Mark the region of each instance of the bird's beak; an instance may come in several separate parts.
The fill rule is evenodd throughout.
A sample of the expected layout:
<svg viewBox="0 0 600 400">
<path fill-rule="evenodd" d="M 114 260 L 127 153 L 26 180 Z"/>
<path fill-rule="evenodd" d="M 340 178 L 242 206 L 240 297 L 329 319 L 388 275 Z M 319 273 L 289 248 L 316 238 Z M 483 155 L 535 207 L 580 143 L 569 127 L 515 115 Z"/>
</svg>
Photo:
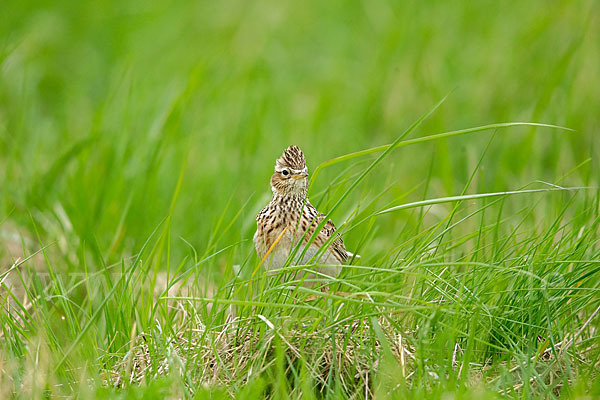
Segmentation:
<svg viewBox="0 0 600 400">
<path fill-rule="evenodd" d="M 296 174 L 291 176 L 291 178 L 296 179 L 302 179 L 307 177 L 308 175 L 308 173 L 306 172 L 302 172 L 298 174 Z"/>
</svg>

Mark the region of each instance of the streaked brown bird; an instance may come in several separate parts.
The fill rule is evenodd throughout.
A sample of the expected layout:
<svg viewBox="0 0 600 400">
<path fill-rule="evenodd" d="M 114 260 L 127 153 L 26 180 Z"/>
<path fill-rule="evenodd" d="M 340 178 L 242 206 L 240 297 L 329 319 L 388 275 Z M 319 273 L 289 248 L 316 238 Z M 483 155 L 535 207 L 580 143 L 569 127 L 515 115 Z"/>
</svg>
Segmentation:
<svg viewBox="0 0 600 400">
<path fill-rule="evenodd" d="M 341 264 L 354 255 L 346 250 L 344 242 L 330 219 L 316 236 L 313 242 L 309 244 L 310 239 L 319 224 L 325 216 L 317 211 L 315 207 L 310 203 L 307 196 L 308 182 L 308 171 L 304 155 L 300 148 L 292 145 L 285 150 L 280 158 L 276 159 L 275 170 L 270 181 L 273 195 L 271 201 L 260 212 L 257 216 L 257 229 L 254 238 L 257 254 L 264 264 L 267 270 L 280 269 L 287 261 L 291 252 L 301 240 L 302 244 L 296 254 L 292 264 L 305 265 L 312 259 L 331 236 L 336 236 L 314 261 L 318 264 L 331 265 L 327 267 L 322 266 L 315 268 L 319 273 L 334 277 L 338 275 L 341 269 Z M 301 256 L 305 249 L 305 255 Z"/>
</svg>

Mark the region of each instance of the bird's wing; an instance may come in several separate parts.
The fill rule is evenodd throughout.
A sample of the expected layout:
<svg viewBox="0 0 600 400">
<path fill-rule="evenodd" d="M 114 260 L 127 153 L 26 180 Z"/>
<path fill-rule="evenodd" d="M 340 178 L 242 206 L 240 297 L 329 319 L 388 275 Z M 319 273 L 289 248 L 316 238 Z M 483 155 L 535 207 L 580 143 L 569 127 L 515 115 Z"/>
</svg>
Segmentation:
<svg viewBox="0 0 600 400">
<path fill-rule="evenodd" d="M 342 238 L 332 221 L 328 220 L 315 239 L 314 242 L 317 246 L 321 247 L 331 236 L 335 237 L 329 246 L 329 250 L 332 252 L 339 263 L 343 263 L 350 257 L 348 252 L 347 252 Z M 305 237 L 306 242 L 310 238 L 318 224 L 322 222 L 326 215 L 318 212 L 314 206 L 307 201 L 306 203 L 305 214 L 308 220 L 312 221 L 310 226 L 309 231 Z"/>
<path fill-rule="evenodd" d="M 321 231 L 321 232 L 327 236 L 327 239 L 334 235 L 335 235 L 335 239 L 331 243 L 329 248 L 334 254 L 337 259 L 341 263 L 345 262 L 348 258 L 348 253 L 346 250 L 345 245 L 341 236 L 336 230 L 335 224 L 329 219 Z M 321 219 L 325 215 L 321 214 Z"/>
</svg>

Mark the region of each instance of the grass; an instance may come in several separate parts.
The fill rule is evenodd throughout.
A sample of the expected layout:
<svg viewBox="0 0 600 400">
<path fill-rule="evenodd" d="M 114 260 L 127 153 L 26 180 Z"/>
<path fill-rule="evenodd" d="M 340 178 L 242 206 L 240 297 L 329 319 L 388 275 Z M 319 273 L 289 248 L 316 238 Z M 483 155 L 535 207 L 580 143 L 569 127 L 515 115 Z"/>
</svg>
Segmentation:
<svg viewBox="0 0 600 400">
<path fill-rule="evenodd" d="M 600 242 L 600 196 L 597 140 L 600 68 L 598 5 L 593 1 L 508 3 L 482 2 L 463 7 L 443 2 L 284 3 L 280 2 L 172 3 L 160 0 L 151 4 L 132 2 L 7 2 L 0 18 L 0 328 L 0 398 L 261 398 L 592 398 L 600 396 Z M 296 285 L 299 271 L 310 266 L 286 266 L 278 276 L 266 276 L 253 249 L 254 216 L 270 198 L 268 183 L 274 160 L 289 143 L 304 149 L 311 175 L 310 201 L 337 224 L 350 251 L 361 254 L 326 290 Z"/>
</svg>

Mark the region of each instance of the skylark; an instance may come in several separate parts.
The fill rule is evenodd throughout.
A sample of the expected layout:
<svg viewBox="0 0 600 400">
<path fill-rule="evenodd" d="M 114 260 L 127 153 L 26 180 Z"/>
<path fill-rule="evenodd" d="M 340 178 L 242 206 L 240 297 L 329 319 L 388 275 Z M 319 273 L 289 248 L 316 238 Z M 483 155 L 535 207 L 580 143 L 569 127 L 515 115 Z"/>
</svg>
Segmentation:
<svg viewBox="0 0 600 400">
<path fill-rule="evenodd" d="M 318 264 L 330 266 L 328 267 L 321 266 L 316 268 L 319 273 L 334 277 L 338 275 L 341 268 L 341 264 L 354 255 L 347 251 L 343 241 L 331 220 L 327 221 L 312 243 L 308 244 L 315 230 L 326 215 L 319 213 L 309 201 L 307 196 L 308 182 L 308 171 L 303 152 L 296 146 L 290 146 L 283 153 L 281 157 L 276 160 L 275 171 L 270 180 L 273 195 L 271 201 L 257 216 L 257 230 L 254 236 L 254 241 L 257 253 L 268 270 L 279 269 L 285 264 L 296 245 L 302 241 L 302 245 L 298 249 L 292 261 L 294 265 L 306 265 L 319 251 L 319 254 L 314 261 Z M 335 237 L 325 250 L 321 248 L 333 234 Z M 315 276 L 311 273 L 309 277 Z"/>
</svg>

